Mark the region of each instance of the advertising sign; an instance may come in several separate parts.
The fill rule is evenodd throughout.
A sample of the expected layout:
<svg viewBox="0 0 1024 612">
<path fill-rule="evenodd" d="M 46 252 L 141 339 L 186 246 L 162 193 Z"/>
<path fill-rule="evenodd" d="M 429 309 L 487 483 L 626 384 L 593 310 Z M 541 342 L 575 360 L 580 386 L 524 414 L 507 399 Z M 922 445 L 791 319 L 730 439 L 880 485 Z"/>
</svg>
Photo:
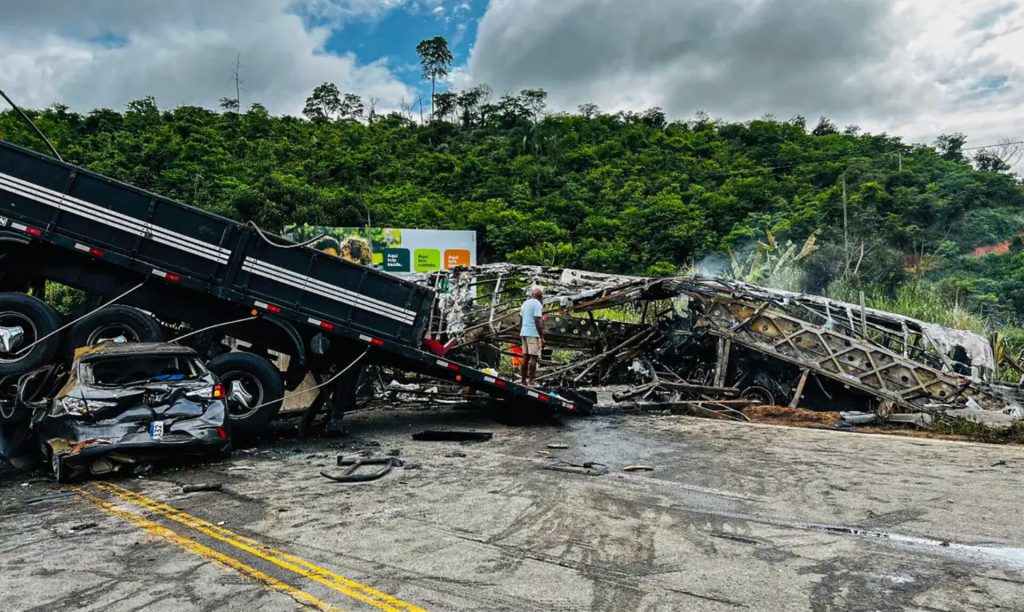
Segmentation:
<svg viewBox="0 0 1024 612">
<path fill-rule="evenodd" d="M 318 237 L 310 246 L 359 264 L 372 266 L 383 271 L 399 274 L 417 272 L 427 272 L 476 264 L 476 231 L 402 229 L 398 228 L 332 227 L 294 224 L 284 228 L 283 235 L 292 241 L 303 242 Z"/>
</svg>

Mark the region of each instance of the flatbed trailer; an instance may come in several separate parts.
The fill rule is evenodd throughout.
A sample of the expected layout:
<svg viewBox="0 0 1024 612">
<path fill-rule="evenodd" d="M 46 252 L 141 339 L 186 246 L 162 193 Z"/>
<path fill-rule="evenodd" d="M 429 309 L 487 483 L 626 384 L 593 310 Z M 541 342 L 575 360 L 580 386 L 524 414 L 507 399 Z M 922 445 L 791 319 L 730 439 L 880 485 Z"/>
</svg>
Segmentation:
<svg viewBox="0 0 1024 612">
<path fill-rule="evenodd" d="M 365 352 L 363 363 L 386 365 L 458 383 L 497 397 L 572 411 L 589 410 L 585 397 L 568 399 L 478 370 L 426 348 L 423 337 L 435 297 L 431 290 L 398 277 L 266 234 L 251 224 L 244 224 L 177 202 L 90 171 L 0 140 L 0 293 L 0 310 L 4 309 L 2 297 L 17 293 L 43 293 L 46 280 L 56 282 L 108 300 L 124 294 L 116 303 L 136 307 L 187 330 L 238 321 L 219 330 L 262 349 L 288 354 L 290 366 L 283 375 L 285 388 L 295 389 L 310 371 L 322 380 Z M 56 355 L 55 338 L 45 338 L 46 324 L 22 339 L 23 355 L 0 341 L 0 376 L 19 372 L 19 363 L 37 366 L 41 355 Z"/>
</svg>

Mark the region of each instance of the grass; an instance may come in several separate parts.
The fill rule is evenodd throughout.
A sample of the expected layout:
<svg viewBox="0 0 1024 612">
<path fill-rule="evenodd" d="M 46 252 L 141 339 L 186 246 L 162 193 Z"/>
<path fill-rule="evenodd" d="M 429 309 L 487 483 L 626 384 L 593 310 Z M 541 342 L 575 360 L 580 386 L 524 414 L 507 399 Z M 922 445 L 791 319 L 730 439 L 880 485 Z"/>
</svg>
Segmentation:
<svg viewBox="0 0 1024 612">
<path fill-rule="evenodd" d="M 934 425 L 928 430 L 932 433 L 961 436 L 972 441 L 997 444 L 1024 444 L 1024 421 L 1017 421 L 1005 427 L 995 427 L 964 417 L 952 417 L 946 416 L 938 419 Z"/>
</svg>

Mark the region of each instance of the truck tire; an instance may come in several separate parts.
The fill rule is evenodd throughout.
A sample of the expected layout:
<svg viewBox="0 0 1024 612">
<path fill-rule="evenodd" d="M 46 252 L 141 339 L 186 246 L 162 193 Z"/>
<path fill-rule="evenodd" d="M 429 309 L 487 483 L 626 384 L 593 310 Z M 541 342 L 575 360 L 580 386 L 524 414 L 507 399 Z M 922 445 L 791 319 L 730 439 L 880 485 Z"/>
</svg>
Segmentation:
<svg viewBox="0 0 1024 612">
<path fill-rule="evenodd" d="M 284 386 L 281 374 L 276 367 L 264 358 L 250 353 L 238 352 L 231 352 L 216 357 L 207 363 L 207 367 L 219 378 L 222 385 L 226 388 L 232 436 L 241 441 L 252 440 L 265 430 L 276 416 L 283 404 Z"/>
<path fill-rule="evenodd" d="M 163 330 L 153 318 L 138 309 L 121 305 L 110 305 L 84 318 L 72 327 L 69 336 L 69 348 L 72 355 L 79 347 L 95 345 L 102 340 L 123 337 L 129 342 L 161 342 L 164 338 Z"/>
<path fill-rule="evenodd" d="M 0 344 L 0 377 L 24 373 L 42 366 L 52 361 L 56 355 L 60 344 L 60 335 L 55 335 L 33 346 L 30 350 L 20 353 L 21 350 L 56 330 L 60 325 L 60 317 L 48 304 L 34 297 L 19 293 L 0 293 L 0 327 L 9 330 L 20 328 L 21 332 L 15 340 L 10 352 L 5 352 Z"/>
</svg>

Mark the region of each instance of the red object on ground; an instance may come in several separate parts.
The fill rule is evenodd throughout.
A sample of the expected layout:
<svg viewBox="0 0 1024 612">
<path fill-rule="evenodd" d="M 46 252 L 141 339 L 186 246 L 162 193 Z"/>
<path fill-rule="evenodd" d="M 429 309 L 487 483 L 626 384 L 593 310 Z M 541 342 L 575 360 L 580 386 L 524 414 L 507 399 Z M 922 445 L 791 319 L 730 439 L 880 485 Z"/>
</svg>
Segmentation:
<svg viewBox="0 0 1024 612">
<path fill-rule="evenodd" d="M 522 355 L 523 353 L 522 346 L 514 344 L 510 345 L 509 352 L 513 353 L 517 355 Z M 521 368 L 522 358 L 513 356 L 512 359 L 513 369 L 517 371 Z"/>
</svg>

